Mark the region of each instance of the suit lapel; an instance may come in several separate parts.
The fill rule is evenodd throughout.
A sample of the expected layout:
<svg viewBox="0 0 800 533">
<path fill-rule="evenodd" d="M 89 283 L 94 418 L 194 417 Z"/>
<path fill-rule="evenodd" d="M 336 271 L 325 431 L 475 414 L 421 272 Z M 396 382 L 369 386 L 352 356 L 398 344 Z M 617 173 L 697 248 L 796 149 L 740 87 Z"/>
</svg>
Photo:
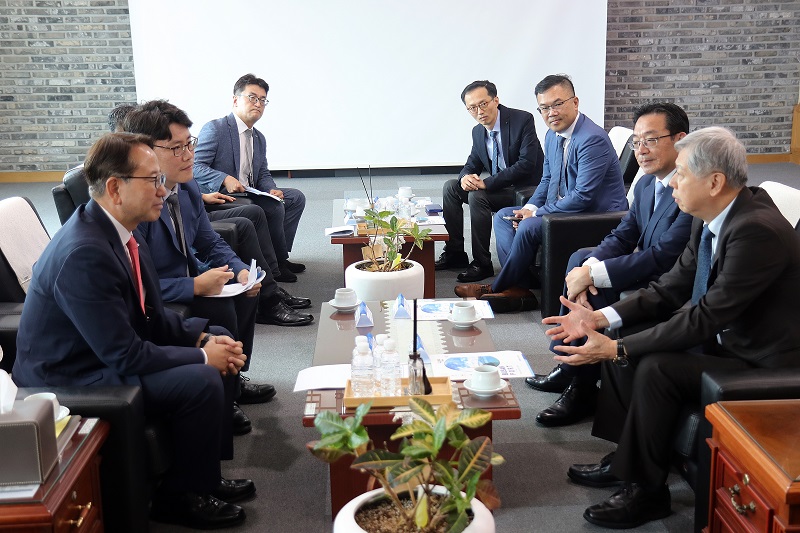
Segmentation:
<svg viewBox="0 0 800 533">
<path fill-rule="evenodd" d="M 229 137 L 233 154 L 235 169 L 235 173 L 234 177 L 239 180 L 241 159 L 238 127 L 232 112 L 227 118 L 229 133 Z"/>
<path fill-rule="evenodd" d="M 159 214 L 160 223 L 163 225 L 166 232 L 170 236 L 170 240 L 172 244 L 175 249 L 182 253 L 180 246 L 177 240 L 176 233 L 174 229 L 173 224 L 171 217 L 169 213 L 169 208 L 165 200 L 160 216 Z M 179 198 L 180 201 L 180 195 Z"/>
<path fill-rule="evenodd" d="M 500 115 L 502 119 L 501 126 L 501 140 L 502 154 L 504 159 L 505 167 L 507 168 L 512 165 L 509 159 L 510 141 L 511 132 L 510 131 L 510 118 L 508 113 L 504 107 L 500 107 Z"/>
</svg>

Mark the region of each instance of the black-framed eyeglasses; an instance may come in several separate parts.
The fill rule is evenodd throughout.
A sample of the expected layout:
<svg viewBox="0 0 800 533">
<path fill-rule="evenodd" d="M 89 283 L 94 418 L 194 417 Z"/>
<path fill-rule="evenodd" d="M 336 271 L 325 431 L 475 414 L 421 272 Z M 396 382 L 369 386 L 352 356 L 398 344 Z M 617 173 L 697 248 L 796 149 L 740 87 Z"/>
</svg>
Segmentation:
<svg viewBox="0 0 800 533">
<path fill-rule="evenodd" d="M 128 176 L 121 179 L 136 179 L 151 180 L 153 183 L 156 190 L 165 185 L 166 181 L 166 176 L 163 172 L 157 176 Z"/>
<path fill-rule="evenodd" d="M 257 102 L 261 104 L 261 105 L 265 107 L 269 104 L 269 100 L 265 97 L 258 97 L 252 94 L 241 94 L 240 96 L 247 98 L 251 104 L 255 104 Z"/>
<path fill-rule="evenodd" d="M 467 111 L 471 114 L 476 114 L 478 111 L 478 109 L 483 110 L 485 110 L 493 100 L 489 100 L 489 101 L 482 102 L 478 104 L 466 107 Z"/>
<path fill-rule="evenodd" d="M 629 148 L 635 151 L 641 150 L 642 145 L 649 149 L 655 147 L 657 144 L 659 139 L 673 136 L 673 134 L 667 134 L 658 137 L 648 138 L 640 140 L 634 141 L 629 141 L 628 144 Z"/>
<path fill-rule="evenodd" d="M 154 145 L 154 147 L 172 150 L 174 156 L 178 157 L 182 156 L 187 149 L 193 153 L 198 142 L 197 138 L 192 136 L 186 144 L 175 147 L 171 147 L 158 145 Z"/>
<path fill-rule="evenodd" d="M 542 114 L 548 113 L 551 110 L 559 111 L 563 106 L 565 104 L 577 96 L 573 96 L 563 101 L 558 101 L 550 105 L 539 106 L 536 110 Z"/>
</svg>

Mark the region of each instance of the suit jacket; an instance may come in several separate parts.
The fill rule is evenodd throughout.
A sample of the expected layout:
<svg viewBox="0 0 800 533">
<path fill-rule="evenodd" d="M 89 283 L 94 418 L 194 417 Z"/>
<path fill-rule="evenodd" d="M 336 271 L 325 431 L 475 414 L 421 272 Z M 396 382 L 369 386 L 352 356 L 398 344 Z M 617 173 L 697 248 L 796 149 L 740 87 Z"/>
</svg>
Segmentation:
<svg viewBox="0 0 800 533">
<path fill-rule="evenodd" d="M 211 121 L 204 125 L 198 137 L 198 144 L 195 151 L 194 169 L 194 177 L 203 192 L 208 193 L 222 190 L 225 177 L 230 174 L 238 179 L 241 162 L 240 157 L 240 148 L 238 127 L 233 112 L 227 116 Z M 264 135 L 258 130 L 253 127 L 253 172 L 254 188 L 266 192 L 278 188 L 268 169 L 266 154 L 266 141 Z"/>
<path fill-rule="evenodd" d="M 141 310 L 128 257 L 114 226 L 98 204 L 93 200 L 80 208 L 57 233 L 35 265 L 18 332 L 18 354 L 13 371 L 14 381 L 21 386 L 42 386 L 140 384 L 139 376 L 187 364 L 204 364 L 203 352 L 194 346 L 201 333 L 207 328 L 207 320 L 196 318 L 182 320 L 179 315 L 163 307 L 154 267 L 147 244 L 139 240 L 140 265 L 146 297 L 146 314 Z"/>
<path fill-rule="evenodd" d="M 796 296 L 800 293 L 800 239 L 764 190 L 753 187 L 742 189 L 731 208 L 718 237 L 707 293 L 696 305 L 683 305 L 691 299 L 696 269 L 696 252 L 699 244 L 703 221 L 699 219 L 694 220 L 688 245 L 672 269 L 648 287 L 613 305 L 626 325 L 649 320 L 663 321 L 650 329 L 624 337 L 628 353 L 634 355 L 656 351 L 663 352 L 686 350 L 707 342 L 716 343 L 715 336 L 720 335 L 722 351 L 761 367 L 800 366 L 800 328 L 795 327 L 800 319 Z"/>
<path fill-rule="evenodd" d="M 671 268 L 685 247 L 689 237 L 693 217 L 681 211 L 671 196 L 673 187 L 668 186 L 664 189 L 658 206 L 653 210 L 656 177 L 652 175 L 645 175 L 638 182 L 635 189 L 633 204 L 618 226 L 608 235 L 592 253 L 591 257 L 604 261 L 613 288 L 620 291 L 639 286 L 644 282 L 652 281 Z"/>
<path fill-rule="evenodd" d="M 176 302 L 191 303 L 194 298 L 194 278 L 187 276 L 187 259 L 183 254 L 175 234 L 167 203 L 165 202 L 158 221 L 141 223 L 137 229 L 153 252 L 153 259 L 159 279 L 163 299 L 168 302 Z M 213 229 L 206 213 L 199 188 L 196 182 L 192 180 L 187 183 L 179 185 L 179 200 L 187 247 L 193 249 L 195 257 L 212 268 L 228 265 L 237 276 L 241 270 L 249 268 Z"/>
<path fill-rule="evenodd" d="M 553 213 L 570 213 L 616 211 L 628 209 L 625 189 L 617 155 L 606 132 L 583 114 L 579 114 L 567 151 L 566 175 L 567 179 L 567 194 L 561 199 L 557 199 L 559 183 L 559 169 L 552 168 L 550 163 L 559 148 L 557 136 L 552 130 L 548 130 L 545 139 L 545 157 L 542 178 L 533 195 L 527 203 L 538 207 L 537 216 Z"/>
<path fill-rule="evenodd" d="M 485 178 L 486 190 L 490 192 L 509 187 L 522 187 L 534 185 L 541 179 L 544 155 L 536 133 L 533 116 L 528 112 L 499 105 L 499 112 L 501 135 L 501 147 L 507 168 Z M 491 172 L 491 154 L 486 151 L 487 129 L 479 124 L 472 129 L 472 150 L 459 176 L 474 174 L 480 175 L 482 171 Z"/>
</svg>

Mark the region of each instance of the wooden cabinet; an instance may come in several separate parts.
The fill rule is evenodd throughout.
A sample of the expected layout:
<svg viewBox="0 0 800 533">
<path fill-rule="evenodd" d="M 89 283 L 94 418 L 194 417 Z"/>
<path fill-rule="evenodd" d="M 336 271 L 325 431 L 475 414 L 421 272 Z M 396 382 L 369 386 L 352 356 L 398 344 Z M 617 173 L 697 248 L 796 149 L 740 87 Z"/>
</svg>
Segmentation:
<svg viewBox="0 0 800 533">
<path fill-rule="evenodd" d="M 800 400 L 772 400 L 761 401 L 720 402 L 707 407 L 706 416 L 713 426 L 713 436 L 708 441 L 711 451 L 711 471 L 709 525 L 707 530 L 713 533 L 734 532 L 800 532 Z"/>
<path fill-rule="evenodd" d="M 99 533 L 103 531 L 99 473 L 100 460 L 99 451 L 108 434 L 109 428 L 107 423 L 96 419 L 81 420 L 81 426 L 66 446 L 59 461 L 47 479 L 31 498 L 14 501 L 0 501 L 0 531 L 10 531 L 22 533 L 52 533 L 83 532 Z"/>
</svg>

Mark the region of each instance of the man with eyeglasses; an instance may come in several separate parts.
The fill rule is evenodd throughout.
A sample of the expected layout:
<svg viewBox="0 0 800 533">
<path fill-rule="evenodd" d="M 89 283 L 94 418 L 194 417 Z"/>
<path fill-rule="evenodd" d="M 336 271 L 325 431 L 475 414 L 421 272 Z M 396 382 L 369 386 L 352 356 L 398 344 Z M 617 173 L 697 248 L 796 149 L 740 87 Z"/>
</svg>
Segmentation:
<svg viewBox="0 0 800 533">
<path fill-rule="evenodd" d="M 457 285 L 454 292 L 459 296 L 488 300 L 496 313 L 534 310 L 539 302 L 530 290 L 530 268 L 534 263 L 541 240 L 542 215 L 553 213 L 570 213 L 620 211 L 628 208 L 618 157 L 606 132 L 578 111 L 578 100 L 571 79 L 565 75 L 549 75 L 537 84 L 534 91 L 539 105 L 538 109 L 549 128 L 545 138 L 545 159 L 542 178 L 534 193 L 525 206 L 499 209 L 494 218 L 497 251 L 502 270 L 492 284 Z"/>
<path fill-rule="evenodd" d="M 646 286 L 672 267 L 688 241 L 693 217 L 679 209 L 672 196 L 671 180 L 675 172 L 675 163 L 678 153 L 674 145 L 689 133 L 689 120 L 683 109 L 673 103 L 650 103 L 637 108 L 634 113 L 633 139 L 630 143 L 640 167 L 645 173 L 636 185 L 632 205 L 617 227 L 597 247 L 578 250 L 570 257 L 563 295 L 589 309 L 600 309 L 618 301 L 623 291 L 633 291 Z M 561 392 L 561 396 L 549 407 L 537 414 L 536 421 L 546 427 L 569 425 L 595 413 L 598 390 L 596 384 L 600 376 L 600 364 L 573 366 L 562 362 L 548 374 L 526 378 L 527 384 L 535 389 L 547 392 Z M 553 347 L 562 345 L 562 341 L 552 341 L 551 350 L 560 355 Z M 584 344 L 581 338 L 571 344 L 576 347 Z M 561 315 L 567 314 L 567 309 L 562 306 Z"/>
<path fill-rule="evenodd" d="M 443 213 L 450 238 L 435 265 L 435 269 L 467 268 L 456 277 L 461 282 L 479 281 L 494 275 L 490 250 L 492 223 L 492 213 L 504 207 L 514 205 L 516 189 L 537 185 L 541 177 L 544 156 L 536 132 L 533 116 L 528 112 L 500 105 L 495 84 L 484 80 L 471 82 L 462 92 L 461 98 L 468 112 L 479 123 L 472 129 L 472 150 L 458 178 L 446 182 L 443 187 Z M 469 204 L 473 261 L 470 263 L 464 248 L 463 204 Z M 481 179 L 482 172 L 490 174 Z"/>
<path fill-rule="evenodd" d="M 204 124 L 198 137 L 199 141 L 196 152 L 194 175 L 202 190 L 208 193 L 217 191 L 230 194 L 245 194 L 254 203 L 263 209 L 267 218 L 272 241 L 281 271 L 296 274 L 305 271 L 305 264 L 289 261 L 289 255 L 305 205 L 305 196 L 300 190 L 289 188 L 278 188 L 268 168 L 266 154 L 266 141 L 264 135 L 253 127 L 260 120 L 268 103 L 267 96 L 269 89 L 268 83 L 252 74 L 246 74 L 236 81 L 233 93 L 233 112 L 227 116 Z M 271 194 L 273 198 L 246 191 L 246 187 Z"/>
<path fill-rule="evenodd" d="M 743 371 L 760 368 L 800 368 L 800 335 L 797 296 L 800 292 L 800 241 L 796 232 L 763 188 L 747 187 L 747 156 L 745 147 L 729 129 L 710 127 L 697 130 L 675 143 L 677 169 L 670 182 L 673 198 L 681 210 L 694 216 L 689 242 L 672 268 L 649 286 L 607 307 L 592 311 L 562 297 L 562 303 L 569 311 L 568 315 L 546 318 L 543 322 L 552 326 L 546 333 L 562 343 L 555 360 L 575 366 L 602 362 L 601 387 L 592 435 L 618 444 L 616 451 L 596 464 L 573 464 L 567 474 L 573 482 L 593 487 L 623 486 L 604 502 L 588 507 L 582 516 L 592 524 L 615 529 L 630 528 L 671 515 L 671 497 L 667 479 L 670 469 L 673 444 L 683 408 L 700 403 L 702 375 L 707 371 Z M 605 328 L 620 329 L 619 339 L 612 339 L 599 332 Z M 569 342 L 586 337 L 584 344 L 572 347 Z"/>
<path fill-rule="evenodd" d="M 91 196 L 57 232 L 36 263 L 20 322 L 17 356 L 13 370 L 14 381 L 20 386 L 43 387 L 140 385 L 147 417 L 169 418 L 172 438 L 172 461 L 153 499 L 152 519 L 206 529 L 232 526 L 245 521 L 244 509 L 229 502 L 250 496 L 255 490 L 252 480 L 228 480 L 221 477 L 220 460 L 232 454 L 229 405 L 235 389 L 235 375 L 245 362 L 241 343 L 233 340 L 226 331 L 201 318 L 185 319 L 163 306 L 158 280 L 148 244 L 135 231 L 139 223 L 158 220 L 167 191 L 152 141 L 148 136 L 110 132 L 89 148 L 84 167 Z"/>
</svg>

